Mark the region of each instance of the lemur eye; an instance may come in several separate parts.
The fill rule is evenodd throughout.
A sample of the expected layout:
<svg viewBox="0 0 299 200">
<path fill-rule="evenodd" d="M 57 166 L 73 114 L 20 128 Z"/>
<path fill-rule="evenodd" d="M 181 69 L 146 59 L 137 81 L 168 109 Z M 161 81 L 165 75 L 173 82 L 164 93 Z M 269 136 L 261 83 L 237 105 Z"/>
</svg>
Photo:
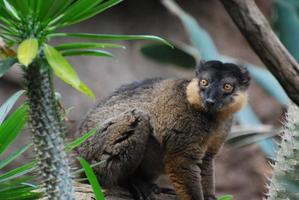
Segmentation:
<svg viewBox="0 0 299 200">
<path fill-rule="evenodd" d="M 231 84 L 227 83 L 223 85 L 223 89 L 227 92 L 231 92 L 233 90 L 233 86 Z"/>
<path fill-rule="evenodd" d="M 208 84 L 208 80 L 204 79 L 203 78 L 200 82 L 200 85 L 203 86 L 208 86 L 209 82 Z"/>
</svg>

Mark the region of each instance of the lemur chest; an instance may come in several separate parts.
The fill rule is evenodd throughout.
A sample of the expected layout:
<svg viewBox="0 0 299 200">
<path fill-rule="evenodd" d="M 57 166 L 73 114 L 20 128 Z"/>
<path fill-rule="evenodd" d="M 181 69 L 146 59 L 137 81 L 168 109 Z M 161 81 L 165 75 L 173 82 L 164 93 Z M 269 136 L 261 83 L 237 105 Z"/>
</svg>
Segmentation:
<svg viewBox="0 0 299 200">
<path fill-rule="evenodd" d="M 211 129 L 210 130 L 207 135 L 203 142 L 205 150 L 206 151 L 213 154 L 217 154 L 217 153 L 224 143 L 230 130 L 231 126 L 231 121 L 226 121 L 225 123 L 219 124 L 218 125 L 218 126 Z"/>
</svg>

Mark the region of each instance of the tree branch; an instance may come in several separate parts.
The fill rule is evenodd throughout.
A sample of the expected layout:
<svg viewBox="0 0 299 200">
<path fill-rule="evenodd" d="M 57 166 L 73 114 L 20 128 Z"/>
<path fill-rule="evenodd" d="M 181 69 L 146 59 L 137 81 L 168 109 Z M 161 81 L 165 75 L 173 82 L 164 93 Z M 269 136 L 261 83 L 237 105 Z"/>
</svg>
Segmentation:
<svg viewBox="0 0 299 200">
<path fill-rule="evenodd" d="M 278 80 L 292 101 L 293 100 L 299 106 L 299 66 L 295 59 L 294 59 L 280 41 L 273 31 L 271 27 L 263 15 L 258 8 L 253 0 L 221 0 L 222 4 L 254 51 L 259 56 L 262 61 L 271 72 Z"/>
</svg>

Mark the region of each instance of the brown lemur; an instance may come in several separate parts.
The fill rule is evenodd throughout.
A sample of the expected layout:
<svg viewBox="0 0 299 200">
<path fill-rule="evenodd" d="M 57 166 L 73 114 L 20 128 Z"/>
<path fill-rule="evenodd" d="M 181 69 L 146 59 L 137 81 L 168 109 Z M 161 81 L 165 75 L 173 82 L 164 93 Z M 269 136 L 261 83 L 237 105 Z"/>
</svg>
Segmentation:
<svg viewBox="0 0 299 200">
<path fill-rule="evenodd" d="M 192 80 L 182 79 L 151 79 L 122 86 L 108 97 L 102 100 L 91 109 L 79 126 L 78 134 L 83 134 L 100 124 L 99 130 L 87 141 L 77 149 L 78 154 L 92 163 L 106 161 L 94 168 L 102 187 L 124 186 L 136 190 L 138 195 L 143 194 L 142 186 L 155 181 L 159 175 L 166 173 L 170 178 L 176 193 L 181 200 L 215 200 L 214 177 L 213 167 L 214 163 L 214 157 L 222 146 L 231 127 L 233 115 L 242 108 L 247 101 L 247 91 L 250 79 L 248 71 L 244 68 L 231 63 L 223 63 L 219 61 L 201 62 L 196 70 L 196 76 Z"/>
</svg>

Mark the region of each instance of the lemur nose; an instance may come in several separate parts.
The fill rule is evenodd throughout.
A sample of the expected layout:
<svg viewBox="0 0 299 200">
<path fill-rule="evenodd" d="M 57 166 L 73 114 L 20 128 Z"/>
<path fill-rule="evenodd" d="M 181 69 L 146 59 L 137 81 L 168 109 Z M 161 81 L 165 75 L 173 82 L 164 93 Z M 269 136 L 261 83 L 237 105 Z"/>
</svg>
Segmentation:
<svg viewBox="0 0 299 200">
<path fill-rule="evenodd" d="M 209 106 L 213 106 L 215 104 L 215 100 L 210 98 L 207 98 L 205 101 L 206 105 Z"/>
</svg>

